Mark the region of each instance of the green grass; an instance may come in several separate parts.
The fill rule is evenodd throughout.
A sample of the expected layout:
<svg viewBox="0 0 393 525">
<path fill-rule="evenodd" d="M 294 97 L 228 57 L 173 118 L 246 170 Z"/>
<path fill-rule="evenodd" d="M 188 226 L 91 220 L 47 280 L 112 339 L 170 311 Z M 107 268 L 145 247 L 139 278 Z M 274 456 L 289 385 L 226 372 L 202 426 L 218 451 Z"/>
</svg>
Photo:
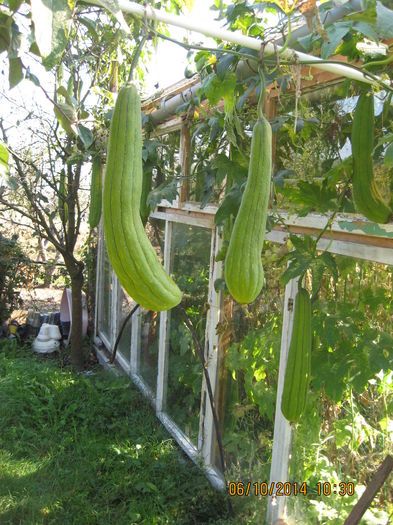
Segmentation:
<svg viewBox="0 0 393 525">
<path fill-rule="evenodd" d="M 155 524 L 187 524 L 228 523 L 225 495 L 212 488 L 201 471 L 181 453 L 175 443 L 160 425 L 150 406 L 132 386 L 127 378 L 116 378 L 102 371 L 93 376 L 74 375 L 70 370 L 59 369 L 58 362 L 46 360 L 34 355 L 28 347 L 18 348 L 4 341 L 0 346 L 0 524 L 7 524 L 93 524 L 117 525 L 138 523 Z M 233 523 L 243 522 L 239 515 Z"/>
</svg>

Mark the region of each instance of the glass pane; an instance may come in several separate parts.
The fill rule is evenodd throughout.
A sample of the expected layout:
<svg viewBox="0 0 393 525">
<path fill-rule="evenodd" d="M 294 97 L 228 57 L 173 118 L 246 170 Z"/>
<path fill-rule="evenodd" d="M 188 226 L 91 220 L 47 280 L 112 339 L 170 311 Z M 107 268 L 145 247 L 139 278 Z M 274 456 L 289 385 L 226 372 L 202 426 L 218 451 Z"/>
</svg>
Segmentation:
<svg viewBox="0 0 393 525">
<path fill-rule="evenodd" d="M 156 388 L 158 368 L 158 351 L 159 335 L 160 315 L 156 312 L 146 312 L 142 311 L 140 314 L 141 322 L 141 338 L 139 364 L 139 373 L 144 380 L 154 393 L 156 392 Z"/>
<path fill-rule="evenodd" d="M 119 309 L 118 326 L 117 334 L 118 334 L 122 326 L 125 319 L 129 314 L 133 306 L 133 302 L 126 292 L 120 287 Z M 131 340 L 131 325 L 132 327 L 131 319 L 129 319 L 124 329 L 121 337 L 119 342 L 118 351 L 129 363 L 130 358 Z"/>
<path fill-rule="evenodd" d="M 158 353 L 159 335 L 160 317 L 159 313 L 155 312 L 140 310 L 140 329 L 141 333 L 139 363 L 139 373 L 144 380 L 155 394 L 156 388 L 158 368 Z M 147 234 L 151 243 L 155 249 L 161 263 L 163 263 L 163 254 L 165 234 L 165 221 L 149 218 L 146 228 Z"/>
<path fill-rule="evenodd" d="M 148 203 L 152 209 L 164 199 L 170 202 L 176 199 L 177 193 L 177 188 L 180 174 L 179 155 L 179 150 L 180 132 L 176 131 L 167 135 L 163 135 L 157 138 L 150 137 L 144 141 L 143 148 L 143 170 L 145 178 L 144 183 L 147 187 L 151 187 L 152 191 L 148 197 Z"/>
<path fill-rule="evenodd" d="M 217 204 L 223 199 L 227 182 L 232 186 L 232 180 L 231 175 L 234 171 L 238 176 L 241 174 L 245 175 L 247 171 L 242 170 L 235 159 L 229 160 L 229 142 L 221 126 L 218 118 L 207 121 L 202 124 L 199 121 L 191 130 L 191 151 L 190 174 L 189 180 L 185 181 L 187 185 L 187 200 L 191 202 L 200 203 L 203 209 L 208 203 Z M 211 126 L 211 120 L 215 121 Z"/>
<path fill-rule="evenodd" d="M 101 305 L 100 310 L 100 321 L 99 326 L 101 330 L 107 338 L 110 343 L 111 341 L 111 316 L 112 294 L 112 270 L 106 250 L 106 246 L 102 238 L 103 245 L 102 267 L 102 274 L 100 296 L 100 301 Z"/>
<path fill-rule="evenodd" d="M 220 330 L 221 343 L 224 349 L 220 352 L 218 398 L 217 404 L 221 426 L 228 480 L 240 481 L 254 480 L 262 482 L 269 479 L 273 440 L 274 418 L 281 337 L 283 305 L 285 288 L 278 282 L 286 266 L 277 263 L 280 246 L 266 241 L 263 254 L 265 281 L 261 294 L 252 304 L 242 306 L 231 300 L 230 296 L 225 297 Z M 249 497 L 245 503 L 256 516 L 264 516 L 267 498 L 259 497 Z M 221 470 L 219 451 L 216 444 L 215 465 Z M 225 345 L 226 340 L 233 343 Z"/>
<path fill-rule="evenodd" d="M 275 186 L 275 198 L 278 206 L 296 212 L 299 216 L 304 216 L 311 212 L 323 213 L 334 210 L 338 207 L 338 211 L 352 213 L 356 212 L 348 181 L 352 174 L 351 144 L 350 137 L 352 126 L 353 113 L 359 97 L 343 95 L 342 85 L 335 89 L 327 88 L 302 95 L 296 103 L 294 95 L 285 95 L 281 97 L 277 109 L 279 113 L 273 123 L 276 130 L 276 146 L 273 179 Z M 376 147 L 373 156 L 375 164 L 374 177 L 383 196 L 388 202 L 390 195 L 391 170 L 389 166 L 383 162 L 384 147 Z M 387 132 L 386 120 L 383 116 L 382 110 L 385 94 L 381 92 L 374 97 L 375 111 L 375 136 L 378 137 Z"/>
<path fill-rule="evenodd" d="M 198 435 L 202 376 L 202 369 L 191 334 L 185 325 L 182 317 L 178 309 L 174 309 L 170 313 L 168 379 L 166 405 L 166 411 L 191 440 L 196 443 Z M 194 326 L 203 349 L 205 342 L 205 330 L 206 322 L 209 276 L 209 269 L 211 242 L 211 231 L 202 228 L 173 223 L 172 235 L 172 273 L 176 282 L 184 294 L 183 305 Z"/>
</svg>

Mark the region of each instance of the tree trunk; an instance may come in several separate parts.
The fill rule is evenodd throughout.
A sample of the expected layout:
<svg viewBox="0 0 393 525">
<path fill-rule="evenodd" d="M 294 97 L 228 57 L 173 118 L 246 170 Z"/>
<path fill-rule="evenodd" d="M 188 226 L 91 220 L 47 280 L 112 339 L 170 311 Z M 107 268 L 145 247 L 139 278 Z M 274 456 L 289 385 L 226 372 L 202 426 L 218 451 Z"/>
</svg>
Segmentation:
<svg viewBox="0 0 393 525">
<path fill-rule="evenodd" d="M 72 366 L 75 370 L 79 371 L 84 368 L 83 343 L 82 330 L 82 294 L 83 276 L 81 272 L 71 277 L 72 295 L 72 317 L 71 342 L 71 360 Z"/>
<path fill-rule="evenodd" d="M 82 329 L 82 297 L 83 275 L 83 265 L 80 261 L 70 260 L 64 256 L 67 269 L 71 279 L 72 305 L 72 323 L 70 340 L 71 346 L 71 363 L 74 370 L 79 371 L 83 370 L 84 366 L 83 344 Z"/>
</svg>

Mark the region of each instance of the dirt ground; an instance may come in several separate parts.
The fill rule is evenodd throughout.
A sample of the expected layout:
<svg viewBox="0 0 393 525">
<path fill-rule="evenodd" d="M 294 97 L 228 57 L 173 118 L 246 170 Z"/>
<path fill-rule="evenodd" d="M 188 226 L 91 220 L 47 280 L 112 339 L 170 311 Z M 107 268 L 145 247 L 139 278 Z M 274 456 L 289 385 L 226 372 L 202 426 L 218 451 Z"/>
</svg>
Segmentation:
<svg viewBox="0 0 393 525">
<path fill-rule="evenodd" d="M 11 316 L 11 319 L 16 319 L 21 325 L 25 322 L 28 310 L 31 309 L 42 314 L 47 313 L 54 313 L 60 311 L 60 303 L 64 287 L 59 288 L 37 288 L 32 290 L 22 289 L 21 292 L 21 298 L 23 301 L 22 309 L 14 311 Z"/>
</svg>

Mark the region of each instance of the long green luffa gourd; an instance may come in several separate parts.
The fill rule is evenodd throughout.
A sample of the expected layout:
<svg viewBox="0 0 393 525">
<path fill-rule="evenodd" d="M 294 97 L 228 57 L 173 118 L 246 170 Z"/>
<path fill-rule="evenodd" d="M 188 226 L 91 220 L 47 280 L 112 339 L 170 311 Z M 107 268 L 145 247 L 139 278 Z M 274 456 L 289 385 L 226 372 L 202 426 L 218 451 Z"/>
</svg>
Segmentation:
<svg viewBox="0 0 393 525">
<path fill-rule="evenodd" d="M 392 211 L 381 195 L 374 177 L 373 161 L 374 135 L 374 97 L 372 92 L 361 92 L 356 106 L 352 126 L 351 140 L 352 146 L 353 169 L 352 186 L 353 198 L 356 209 L 370 220 L 379 223 L 387 223 L 392 216 Z"/>
<path fill-rule="evenodd" d="M 122 88 L 118 95 L 111 123 L 103 196 L 103 223 L 107 250 L 110 262 L 121 284 L 130 296 L 145 309 L 159 311 L 171 309 L 181 301 L 182 295 L 180 290 L 161 265 L 143 227 L 140 215 L 140 206 L 142 186 L 142 136 L 140 99 L 136 87 L 130 84 Z"/>
<path fill-rule="evenodd" d="M 281 410 L 286 419 L 291 422 L 297 422 L 304 410 L 310 378 L 311 363 L 312 329 L 311 320 L 312 322 L 311 301 L 310 296 L 307 290 L 300 288 L 296 296 L 295 303 L 293 326 L 284 381 L 284 385 L 281 403 Z"/>
<path fill-rule="evenodd" d="M 265 236 L 267 212 L 270 190 L 272 163 L 272 133 L 270 124 L 263 115 L 262 106 L 264 96 L 262 92 L 258 104 L 258 117 L 253 129 L 248 175 L 246 186 L 238 213 L 236 217 L 225 261 L 225 279 L 229 292 L 237 302 L 244 304 L 254 301 L 262 289 L 264 277 L 261 255 Z"/>
</svg>

